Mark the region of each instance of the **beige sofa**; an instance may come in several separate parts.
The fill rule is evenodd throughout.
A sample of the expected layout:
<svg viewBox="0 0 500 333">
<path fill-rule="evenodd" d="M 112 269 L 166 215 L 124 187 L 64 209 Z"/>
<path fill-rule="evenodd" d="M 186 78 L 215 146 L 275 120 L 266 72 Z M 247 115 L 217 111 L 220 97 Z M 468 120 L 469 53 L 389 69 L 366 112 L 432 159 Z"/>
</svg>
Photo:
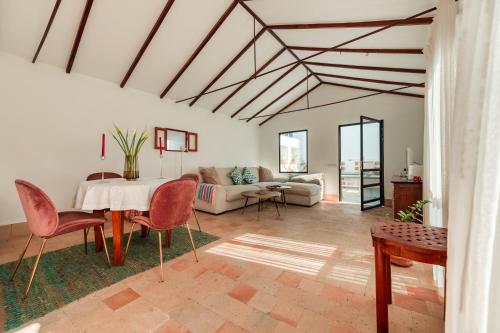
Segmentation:
<svg viewBox="0 0 500 333">
<path fill-rule="evenodd" d="M 245 199 L 240 193 L 247 191 L 266 189 L 266 186 L 280 184 L 291 186 L 292 188 L 285 191 L 287 204 L 292 204 L 306 206 L 311 206 L 323 199 L 323 179 L 322 174 L 317 174 L 289 177 L 274 178 L 272 182 L 260 182 L 259 177 L 258 167 L 252 167 L 251 170 L 257 179 L 256 183 L 244 185 L 234 185 L 231 179 L 228 175 L 235 168 L 215 168 L 219 177 L 220 184 L 215 185 L 215 191 L 214 198 L 212 203 L 196 199 L 195 208 L 198 210 L 214 214 L 218 214 L 243 207 L 245 203 Z M 249 205 L 258 202 L 255 200 L 249 200 Z"/>
</svg>

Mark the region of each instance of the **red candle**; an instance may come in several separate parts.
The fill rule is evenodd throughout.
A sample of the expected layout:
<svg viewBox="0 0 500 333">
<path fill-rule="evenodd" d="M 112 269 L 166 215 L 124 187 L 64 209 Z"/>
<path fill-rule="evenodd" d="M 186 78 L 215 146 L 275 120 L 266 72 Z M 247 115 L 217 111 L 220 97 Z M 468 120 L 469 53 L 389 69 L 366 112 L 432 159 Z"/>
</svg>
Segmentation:
<svg viewBox="0 0 500 333">
<path fill-rule="evenodd" d="M 104 159 L 105 157 L 105 148 L 106 140 L 104 132 L 102 135 L 102 139 L 101 154 L 101 159 Z"/>
<path fill-rule="evenodd" d="M 160 156 L 162 156 L 163 152 L 162 138 L 160 136 L 159 139 L 159 144 Z"/>
</svg>

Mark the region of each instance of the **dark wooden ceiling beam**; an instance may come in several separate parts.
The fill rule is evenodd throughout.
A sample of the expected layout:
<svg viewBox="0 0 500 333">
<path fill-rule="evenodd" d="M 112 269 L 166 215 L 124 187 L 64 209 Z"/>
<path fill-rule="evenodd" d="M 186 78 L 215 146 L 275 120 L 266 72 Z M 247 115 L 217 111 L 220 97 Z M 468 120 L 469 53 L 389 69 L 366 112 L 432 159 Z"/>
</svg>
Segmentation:
<svg viewBox="0 0 500 333">
<path fill-rule="evenodd" d="M 388 67 L 365 66 L 354 65 L 338 64 L 331 63 L 315 62 L 306 62 L 307 65 L 312 66 L 328 67 L 341 68 L 355 69 L 364 70 L 378 71 L 397 72 L 408 73 L 423 74 L 427 73 L 425 69 L 400 68 Z"/>
<path fill-rule="evenodd" d="M 192 63 L 215 34 L 235 8 L 239 2 L 237 0 L 233 0 L 230 5 L 222 15 L 206 36 L 193 53 L 181 68 L 163 91 L 160 96 L 162 98 L 166 95 L 179 79 Z"/>
<path fill-rule="evenodd" d="M 425 83 L 413 83 L 396 81 L 392 81 L 375 79 L 363 78 L 347 76 L 331 74 L 327 73 L 316 73 L 317 75 L 326 77 L 342 79 L 367 82 L 373 83 L 384 84 L 395 85 L 399 85 L 411 87 L 425 87 Z"/>
<path fill-rule="evenodd" d="M 266 68 L 280 56 L 286 49 L 287 48 L 283 48 L 275 54 L 263 65 L 259 68 L 255 74 L 253 74 L 244 81 L 233 91 L 220 103 L 211 111 L 214 113 L 216 112 L 225 104 L 235 95 L 242 89 L 261 72 Z"/>
<path fill-rule="evenodd" d="M 261 126 L 291 106 L 303 98 L 309 93 L 310 93 L 316 89 L 324 83 L 322 82 L 321 82 L 316 85 L 312 87 L 309 91 L 304 93 L 286 105 L 278 111 L 271 115 L 266 119 L 260 123 L 259 122 L 259 126 Z"/>
<path fill-rule="evenodd" d="M 263 112 L 279 100 L 281 99 L 301 84 L 312 76 L 315 76 L 312 73 L 300 80 L 287 90 L 273 100 L 245 121 L 249 122 L 257 116 Z"/>
<path fill-rule="evenodd" d="M 385 20 L 371 21 L 351 22 L 329 23 L 318 23 L 284 24 L 269 25 L 268 28 L 276 30 L 285 30 L 308 29 L 319 29 L 342 28 L 361 28 L 378 27 L 382 27 L 391 24 L 395 24 L 398 26 L 406 26 L 427 25 L 432 23 L 434 17 L 424 17 L 420 18 L 416 18 L 400 23 L 401 19 L 395 20 Z"/>
<path fill-rule="evenodd" d="M 326 47 L 297 46 L 289 46 L 290 49 L 300 51 L 328 52 L 343 53 L 370 53 L 393 54 L 423 54 L 423 50 L 421 49 L 394 48 L 385 48 L 381 49 L 367 48 L 355 48 L 357 49 L 349 48 L 337 48 L 333 49 Z"/>
<path fill-rule="evenodd" d="M 231 115 L 231 118 L 235 117 L 238 114 L 242 111 L 271 88 L 278 82 L 285 77 L 291 72 L 295 69 L 296 69 L 299 64 L 295 64 L 295 65 L 291 67 L 285 72 L 272 82 L 263 89 L 256 95 Z"/>
<path fill-rule="evenodd" d="M 301 60 L 294 51 L 291 49 L 289 47 L 273 30 L 268 30 L 273 37 L 296 59 L 297 63 L 298 63 L 304 66 L 308 73 L 313 73 L 314 77 L 320 82 L 321 82 L 321 78 L 314 74 L 307 65 L 302 62 L 302 58 Z M 265 22 L 247 5 L 242 1 L 240 1 L 240 5 L 256 20 L 263 26 L 267 26 Z"/>
<path fill-rule="evenodd" d="M 392 91 L 387 91 L 379 89 L 363 87 L 348 85 L 324 81 L 323 83 L 330 85 L 335 86 L 354 89 L 369 91 L 376 92 L 382 92 L 384 93 L 398 95 L 410 97 L 424 98 L 424 95 L 418 94 L 400 92 Z"/>
<path fill-rule="evenodd" d="M 264 33 L 267 30 L 264 26 L 240 51 L 212 80 L 189 104 L 190 107 L 195 104 L 201 97 L 206 92 L 234 65 L 246 52 L 249 48 L 253 46 L 257 41 Z"/>
<path fill-rule="evenodd" d="M 133 72 L 138 64 L 155 35 L 163 22 L 166 16 L 170 10 L 175 0 L 168 0 L 163 9 L 152 28 L 146 39 L 143 43 L 137 54 L 125 75 L 120 84 L 120 87 L 124 87 Z"/>
<path fill-rule="evenodd" d="M 70 55 L 67 65 L 66 69 L 66 73 L 70 73 L 72 69 L 73 64 L 76 57 L 79 46 L 85 27 L 87 21 L 93 4 L 93 0 L 87 0 L 80 22 Z"/>
<path fill-rule="evenodd" d="M 48 22 L 44 32 L 38 46 L 34 56 L 31 63 L 35 63 L 42 48 L 53 22 L 58 10 L 61 2 L 61 0 L 56 0 Z"/>
</svg>

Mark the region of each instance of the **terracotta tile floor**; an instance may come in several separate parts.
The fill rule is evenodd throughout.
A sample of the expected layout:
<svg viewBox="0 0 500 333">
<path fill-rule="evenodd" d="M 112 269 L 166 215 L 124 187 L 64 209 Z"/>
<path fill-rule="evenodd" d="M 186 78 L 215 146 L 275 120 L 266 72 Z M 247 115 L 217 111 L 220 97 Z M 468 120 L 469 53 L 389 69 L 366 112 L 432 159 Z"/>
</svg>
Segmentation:
<svg viewBox="0 0 500 333">
<path fill-rule="evenodd" d="M 323 202 L 311 208 L 292 206 L 282 212 L 281 218 L 276 217 L 274 209 L 267 207 L 260 219 L 256 220 L 256 206 L 248 209 L 244 215 L 236 211 L 217 216 L 199 213 L 199 217 L 203 230 L 218 235 L 221 239 L 199 250 L 200 263 L 195 263 L 191 252 L 165 264 L 165 283 L 159 283 L 159 269 L 155 268 L 124 280 L 66 306 L 35 321 L 41 323 L 43 332 L 263 332 L 376 332 L 373 252 L 369 230 L 372 223 L 383 218 L 391 211 L 383 208 L 362 213 L 357 206 Z M 391 332 L 444 332 L 442 298 L 432 284 L 432 266 L 417 263 L 409 268 L 393 267 L 394 304 L 389 309 Z M 0 263 L 15 260 L 25 241 L 25 230 L 23 226 L 15 226 L 10 230 L 2 229 L 0 243 Z M 47 250 L 53 250 L 83 241 L 80 233 L 59 238 L 58 242 L 48 242 Z M 36 247 L 33 243 L 28 254 L 35 254 Z"/>
</svg>

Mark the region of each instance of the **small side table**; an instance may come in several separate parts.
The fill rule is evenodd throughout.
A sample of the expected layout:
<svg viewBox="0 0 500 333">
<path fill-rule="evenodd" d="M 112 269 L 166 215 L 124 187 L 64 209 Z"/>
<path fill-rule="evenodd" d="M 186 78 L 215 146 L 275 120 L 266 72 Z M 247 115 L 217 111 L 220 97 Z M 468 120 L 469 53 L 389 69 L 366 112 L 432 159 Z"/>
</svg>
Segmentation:
<svg viewBox="0 0 500 333">
<path fill-rule="evenodd" d="M 427 226 L 419 224 L 390 221 L 378 223 L 371 227 L 371 232 L 375 254 L 376 297 L 377 333 L 387 333 L 389 328 L 388 321 L 388 304 L 392 304 L 391 275 L 390 257 L 391 255 L 425 263 L 446 267 L 447 251 L 447 229 Z"/>
<path fill-rule="evenodd" d="M 284 207 L 285 208 L 287 208 L 287 204 L 286 199 L 285 190 L 291 189 L 293 187 L 286 185 L 280 185 L 278 186 L 274 185 L 270 185 L 266 187 L 269 191 L 273 191 L 280 192 L 281 196 L 281 200 Z"/>
<path fill-rule="evenodd" d="M 258 216 L 257 214 L 258 220 L 260 217 L 260 212 L 263 211 L 264 205 L 263 205 L 265 201 L 269 200 L 274 202 L 278 217 L 280 217 L 278 206 L 275 198 L 280 196 L 280 193 L 272 191 L 260 190 L 258 191 L 246 191 L 241 193 L 242 196 L 246 198 L 245 205 L 242 210 L 242 214 L 244 214 L 246 208 L 249 200 L 250 198 L 258 199 Z"/>
</svg>

